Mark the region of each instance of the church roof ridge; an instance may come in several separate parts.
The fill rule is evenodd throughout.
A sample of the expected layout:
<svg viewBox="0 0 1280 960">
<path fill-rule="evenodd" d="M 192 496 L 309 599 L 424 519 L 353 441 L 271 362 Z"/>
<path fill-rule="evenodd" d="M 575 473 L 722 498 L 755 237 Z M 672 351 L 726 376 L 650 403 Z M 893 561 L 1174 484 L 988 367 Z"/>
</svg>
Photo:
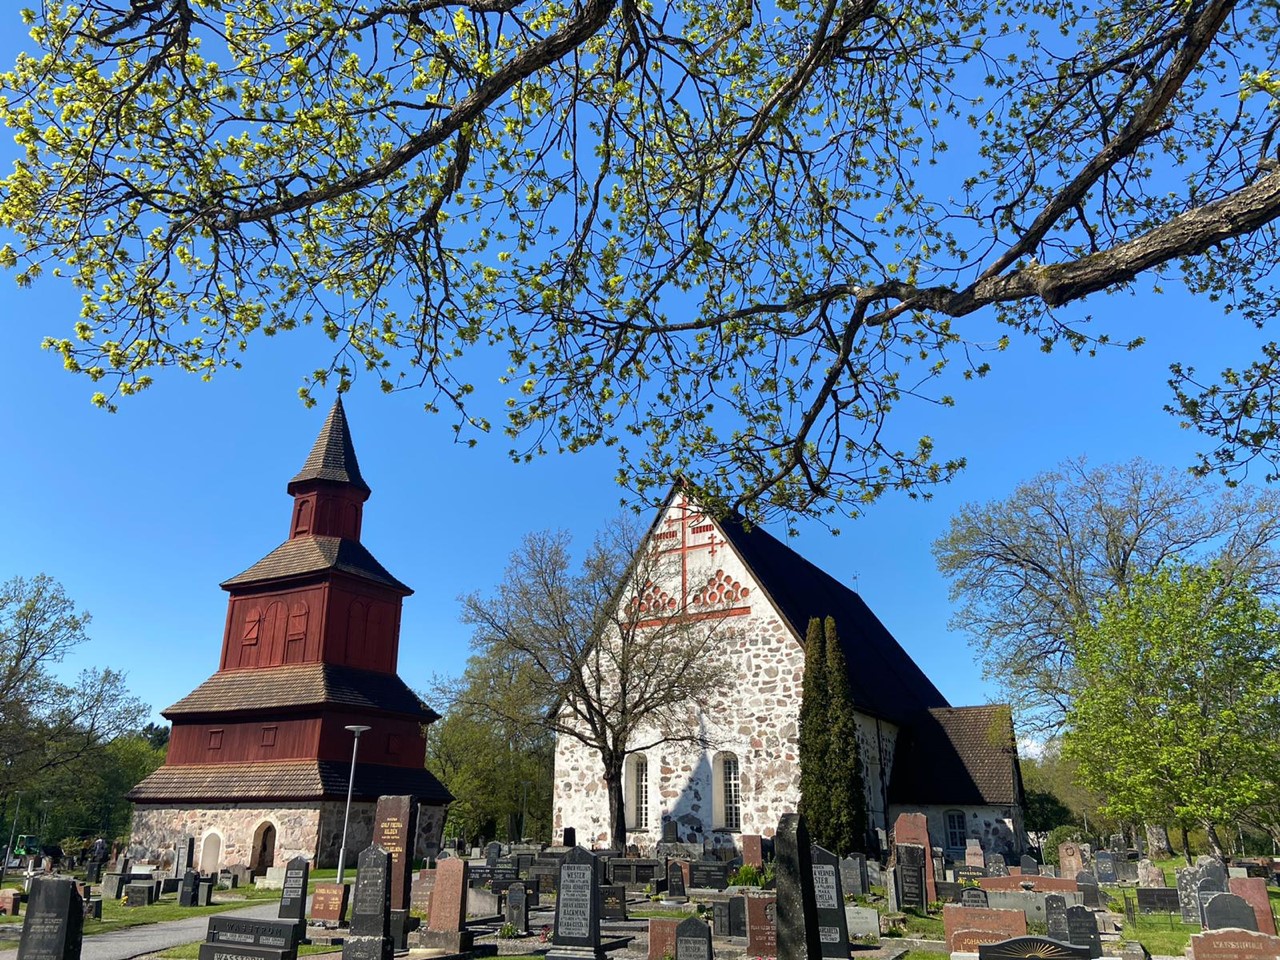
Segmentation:
<svg viewBox="0 0 1280 960">
<path fill-rule="evenodd" d="M 306 535 L 286 540 L 249 568 L 221 583 L 221 588 L 226 589 L 332 570 L 352 575 L 381 584 L 410 595 L 413 591 L 387 571 L 360 541 L 342 537 L 315 535 Z"/>
<path fill-rule="evenodd" d="M 294 490 L 295 485 L 308 481 L 321 480 L 351 485 L 369 494 L 371 489 L 362 477 L 340 394 L 335 401 L 300 472 L 291 479 L 288 488 L 291 494 Z"/>
</svg>

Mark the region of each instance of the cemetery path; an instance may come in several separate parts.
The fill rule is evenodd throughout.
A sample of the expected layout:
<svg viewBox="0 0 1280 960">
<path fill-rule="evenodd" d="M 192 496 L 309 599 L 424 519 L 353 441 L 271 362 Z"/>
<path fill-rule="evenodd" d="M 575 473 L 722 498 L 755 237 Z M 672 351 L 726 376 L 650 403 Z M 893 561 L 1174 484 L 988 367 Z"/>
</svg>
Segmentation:
<svg viewBox="0 0 1280 960">
<path fill-rule="evenodd" d="M 204 940 L 210 914 L 193 917 L 134 927 L 102 934 L 85 936 L 80 960 L 127 960 L 180 945 Z M 268 901 L 253 906 L 225 910 L 226 915 L 255 918 L 274 918 L 280 909 L 277 901 Z"/>
</svg>

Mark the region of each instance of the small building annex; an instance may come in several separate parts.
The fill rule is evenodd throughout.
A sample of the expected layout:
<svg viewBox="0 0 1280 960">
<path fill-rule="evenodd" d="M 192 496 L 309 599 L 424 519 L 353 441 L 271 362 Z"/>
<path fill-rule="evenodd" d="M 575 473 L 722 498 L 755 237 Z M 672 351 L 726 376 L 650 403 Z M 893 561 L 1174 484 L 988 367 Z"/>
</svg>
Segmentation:
<svg viewBox="0 0 1280 960">
<path fill-rule="evenodd" d="M 371 491 L 360 472 L 341 400 L 336 401 L 301 471 L 287 484 L 293 503 L 288 539 L 260 561 L 221 585 L 230 594 L 218 669 L 207 681 L 161 713 L 173 725 L 166 762 L 127 795 L 134 804 L 132 846 L 141 855 L 159 859 L 187 836 L 196 838 L 195 867 L 206 873 L 240 863 L 257 873 L 299 855 L 322 867 L 337 863 L 353 746 L 352 724 L 367 727 L 360 740 L 347 849 L 349 862 L 371 842 L 374 805 L 380 795 L 412 795 L 420 800 L 417 848 L 439 842 L 450 794 L 424 767 L 426 726 L 439 717 L 397 675 L 402 600 L 413 592 L 389 573 L 361 543 L 362 513 Z"/>
<path fill-rule="evenodd" d="M 660 585 L 647 584 L 624 597 L 659 590 L 692 620 L 716 634 L 709 656 L 717 658 L 730 681 L 699 719 L 713 745 L 704 749 L 685 742 L 668 742 L 628 757 L 623 779 L 629 843 L 650 851 L 662 837 L 664 824 L 674 821 L 679 840 L 723 851 L 739 850 L 739 834 L 772 835 L 782 814 L 796 811 L 798 802 L 798 716 L 804 672 L 804 639 L 810 617 L 834 617 L 847 663 L 857 717 L 868 814 L 867 852 L 879 853 L 885 835 L 900 812 L 925 813 L 932 845 L 961 860 L 968 839 L 978 839 L 986 852 L 1017 856 L 1026 848 L 1020 773 L 1010 711 L 1003 705 L 952 707 L 857 594 L 760 528 L 706 516 L 678 485 L 665 502 L 642 547 L 668 556 Z M 598 758 L 574 739 L 562 736 L 556 743 L 554 829 L 575 828 L 580 841 L 608 843 L 608 807 Z M 656 731 L 643 731 L 645 744 L 662 738 Z"/>
</svg>

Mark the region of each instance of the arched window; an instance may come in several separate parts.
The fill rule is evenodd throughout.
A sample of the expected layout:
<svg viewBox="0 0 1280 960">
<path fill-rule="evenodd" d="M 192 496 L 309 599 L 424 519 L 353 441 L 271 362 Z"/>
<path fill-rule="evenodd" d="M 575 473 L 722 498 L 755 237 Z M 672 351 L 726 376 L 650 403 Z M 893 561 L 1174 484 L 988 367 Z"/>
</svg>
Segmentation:
<svg viewBox="0 0 1280 960">
<path fill-rule="evenodd" d="M 738 832 L 741 828 L 741 772 L 738 758 L 734 753 L 723 752 L 716 755 L 713 761 L 713 812 L 714 828 Z"/>
<path fill-rule="evenodd" d="M 625 804 L 628 828 L 638 830 L 647 829 L 650 823 L 649 812 L 649 770 L 647 757 L 643 754 L 636 754 L 627 759 L 627 774 L 624 778 Z"/>
<path fill-rule="evenodd" d="M 965 849 L 967 833 L 966 826 L 966 820 L 964 812 L 959 810 L 948 810 L 945 814 L 947 845 L 948 850 L 961 851 Z"/>
</svg>

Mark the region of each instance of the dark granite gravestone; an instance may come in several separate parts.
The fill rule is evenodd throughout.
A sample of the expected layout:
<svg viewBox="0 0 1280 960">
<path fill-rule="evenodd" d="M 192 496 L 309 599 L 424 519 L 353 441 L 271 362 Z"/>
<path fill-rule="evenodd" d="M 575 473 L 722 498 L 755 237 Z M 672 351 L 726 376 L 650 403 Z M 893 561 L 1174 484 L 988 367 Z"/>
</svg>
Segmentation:
<svg viewBox="0 0 1280 960">
<path fill-rule="evenodd" d="M 782 960 L 813 960 L 823 954 L 819 937 L 811 857 L 811 844 L 807 828 L 800 814 L 784 814 L 781 818 L 775 839 L 777 916 L 777 956 Z"/>
<path fill-rule="evenodd" d="M 278 914 L 279 918 L 301 921 L 305 919 L 306 904 L 309 875 L 309 861 L 303 857 L 296 857 L 289 860 L 286 866 Z"/>
<path fill-rule="evenodd" d="M 131 908 L 147 906 L 154 902 L 155 885 L 149 881 L 148 883 L 129 883 L 125 885 L 122 897 L 126 906 Z"/>
<path fill-rule="evenodd" d="M 606 871 L 611 883 L 616 884 L 636 883 L 633 860 L 615 858 L 608 862 Z"/>
<path fill-rule="evenodd" d="M 1204 926 L 1204 911 L 1205 905 L 1210 899 L 1218 894 L 1226 891 L 1218 885 L 1217 877 L 1207 876 L 1200 880 L 1197 886 L 1197 897 L 1199 905 L 1199 914 L 1201 925 Z"/>
<path fill-rule="evenodd" d="M 980 880 L 988 875 L 985 866 L 966 866 L 957 866 L 954 870 L 957 882 L 972 881 Z"/>
<path fill-rule="evenodd" d="M 662 837 L 661 842 L 665 844 L 679 843 L 679 824 L 674 820 L 667 819 L 663 822 L 662 829 Z"/>
<path fill-rule="evenodd" d="M 430 914 L 431 898 L 435 883 L 436 874 L 434 869 L 424 869 L 414 875 L 411 882 L 410 909 L 412 913 L 424 919 L 429 918 Z"/>
<path fill-rule="evenodd" d="M 535 862 L 530 869 L 530 880 L 537 882 L 540 893 L 555 894 L 559 876 L 559 863 L 543 863 Z"/>
<path fill-rule="evenodd" d="M 634 883 L 642 885 L 648 885 L 662 878 L 662 861 L 650 859 L 638 859 L 632 861 Z"/>
<path fill-rule="evenodd" d="M 1101 905 L 1099 887 L 1097 881 L 1093 874 L 1088 871 L 1080 871 L 1075 876 L 1079 892 L 1082 894 L 1083 906 L 1097 908 Z"/>
<path fill-rule="evenodd" d="M 814 843 L 811 847 L 811 855 L 815 902 L 821 947 L 823 956 L 847 960 L 849 953 L 847 925 L 839 873 L 839 858 L 833 853 Z"/>
<path fill-rule="evenodd" d="M 561 866 L 551 948 L 548 957 L 552 960 L 563 957 L 578 960 L 589 958 L 603 959 L 603 952 L 600 948 L 600 902 L 597 890 L 599 869 L 596 859 L 591 853 L 578 846 L 569 852 Z"/>
<path fill-rule="evenodd" d="M 1171 913 L 1180 912 L 1180 903 L 1177 888 L 1157 887 L 1140 887 L 1136 889 L 1137 899 L 1137 906 L 1140 913 Z"/>
<path fill-rule="evenodd" d="M 572 827 L 567 827 L 563 829 L 562 845 L 568 848 L 572 848 L 576 846 L 576 828 Z"/>
<path fill-rule="evenodd" d="M 1074 905 L 1067 908 L 1066 919 L 1068 935 L 1067 942 L 1079 947 L 1087 948 L 1089 958 L 1098 958 L 1102 956 L 1100 935 L 1094 913 L 1085 906 Z"/>
<path fill-rule="evenodd" d="M 1096 875 L 1099 883 L 1116 883 L 1117 879 L 1114 854 L 1109 851 L 1103 850 L 1096 854 L 1094 863 Z"/>
<path fill-rule="evenodd" d="M 598 887 L 600 900 L 600 919 L 623 921 L 628 920 L 626 887 L 622 884 L 611 884 Z"/>
<path fill-rule="evenodd" d="M 407 910 L 409 905 L 410 879 L 412 871 L 415 839 L 417 835 L 418 804 L 415 797 L 404 795 L 379 797 L 375 808 L 372 844 L 384 850 L 391 856 L 390 889 L 391 910 Z"/>
<path fill-rule="evenodd" d="M 357 877 L 351 899 L 351 916 L 349 929 L 343 943 L 342 960 L 393 960 L 393 943 L 390 926 L 391 855 L 380 847 L 370 846 L 359 854 Z"/>
<path fill-rule="evenodd" d="M 528 933 L 528 901 L 525 887 L 522 882 L 516 881 L 507 890 L 505 910 L 505 922 L 513 927 L 517 935 L 523 936 Z"/>
<path fill-rule="evenodd" d="M 488 844 L 485 848 L 485 854 L 486 866 L 492 868 L 496 867 L 502 855 L 501 844 L 495 841 Z"/>
<path fill-rule="evenodd" d="M 667 866 L 667 898 L 673 900 L 685 899 L 686 895 L 686 890 L 683 871 L 680 860 L 669 860 Z"/>
<path fill-rule="evenodd" d="M 1207 931 L 1226 928 L 1240 929 L 1258 932 L 1257 916 L 1252 906 L 1240 896 L 1230 893 L 1217 893 L 1211 895 L 1205 902 L 1203 911 L 1204 915 L 1203 929 Z"/>
<path fill-rule="evenodd" d="M 924 849 L 916 845 L 900 844 L 896 846 L 897 865 L 894 870 L 894 880 L 897 892 L 897 902 L 900 908 L 911 908 L 924 909 L 926 905 L 925 880 Z"/>
<path fill-rule="evenodd" d="M 122 895 L 127 876 L 121 873 L 109 872 L 102 877 L 101 892 L 104 899 L 119 900 Z"/>
<path fill-rule="evenodd" d="M 987 891 L 976 887 L 974 888 L 966 888 L 961 891 L 959 903 L 966 907 L 989 908 L 990 905 Z"/>
<path fill-rule="evenodd" d="M 882 887 L 884 884 L 884 877 L 882 864 L 878 860 L 872 859 L 868 859 L 866 863 L 868 887 Z"/>
<path fill-rule="evenodd" d="M 1040 875 L 1040 864 L 1033 858 L 1027 855 L 1022 855 L 1020 862 L 1021 872 L 1023 876 L 1036 876 Z"/>
<path fill-rule="evenodd" d="M 981 944 L 978 949 L 979 960 L 1088 960 L 1090 953 L 1088 948 L 1059 942 L 1045 937 L 1027 936 L 991 944 Z"/>
<path fill-rule="evenodd" d="M 191 867 L 194 861 L 194 855 L 195 837 L 188 836 L 180 839 L 175 846 L 174 878 L 182 878 Z"/>
<path fill-rule="evenodd" d="M 71 879 L 36 877 L 31 883 L 17 954 L 18 960 L 80 960 L 84 913 L 84 904 Z"/>
<path fill-rule="evenodd" d="M 675 960 L 712 960 L 711 931 L 706 923 L 693 916 L 680 922 L 676 927 L 675 944 Z"/>
<path fill-rule="evenodd" d="M 999 876 L 1009 876 L 1009 871 L 1003 855 L 997 853 L 993 853 L 986 856 L 986 867 L 988 876 L 996 877 Z"/>
<path fill-rule="evenodd" d="M 311 899 L 311 916 L 313 921 L 324 923 L 341 924 L 345 922 L 350 888 L 349 884 L 318 883 Z"/>
<path fill-rule="evenodd" d="M 1067 918 L 1067 907 L 1065 897 L 1059 894 L 1050 894 L 1045 897 L 1044 907 L 1048 936 L 1052 939 L 1063 942 L 1070 942 Z"/>
<path fill-rule="evenodd" d="M 689 886 L 693 888 L 723 890 L 728 886 L 728 864 L 720 861 L 692 861 L 689 865 Z"/>
<path fill-rule="evenodd" d="M 178 904 L 182 907 L 196 907 L 199 881 L 200 876 L 196 871 L 188 869 L 183 875 L 179 890 Z"/>
<path fill-rule="evenodd" d="M 840 868 L 842 888 L 846 894 L 857 896 L 867 894 L 866 869 L 866 857 L 859 853 L 854 853 L 840 860 Z"/>
<path fill-rule="evenodd" d="M 212 878 L 201 877 L 197 884 L 196 906 L 207 906 L 212 904 L 212 895 L 214 887 L 214 882 Z"/>
<path fill-rule="evenodd" d="M 745 938 L 747 934 L 746 896 L 733 896 L 728 900 L 729 916 L 729 936 L 736 938 Z"/>
<path fill-rule="evenodd" d="M 712 903 L 712 928 L 716 937 L 726 938 L 730 936 L 730 926 L 729 905 L 728 900 L 716 901 Z"/>
<path fill-rule="evenodd" d="M 1181 916 L 1184 923 L 1197 923 L 1202 920 L 1201 911 L 1200 892 L 1226 892 L 1226 876 L 1220 863 L 1212 858 L 1203 857 L 1192 867 L 1176 870 L 1176 885 L 1179 895 Z M 1205 880 L 1212 881 L 1206 886 L 1202 885 Z"/>
<path fill-rule="evenodd" d="M 253 919 L 230 916 L 214 916 L 209 919 L 205 942 L 212 944 L 232 944 L 277 950 L 291 958 L 296 957 L 298 947 L 303 938 L 304 928 L 289 920 Z"/>
<path fill-rule="evenodd" d="M 90 861 L 86 866 L 86 882 L 93 883 L 100 883 L 103 869 L 103 864 L 99 861 Z"/>
</svg>

